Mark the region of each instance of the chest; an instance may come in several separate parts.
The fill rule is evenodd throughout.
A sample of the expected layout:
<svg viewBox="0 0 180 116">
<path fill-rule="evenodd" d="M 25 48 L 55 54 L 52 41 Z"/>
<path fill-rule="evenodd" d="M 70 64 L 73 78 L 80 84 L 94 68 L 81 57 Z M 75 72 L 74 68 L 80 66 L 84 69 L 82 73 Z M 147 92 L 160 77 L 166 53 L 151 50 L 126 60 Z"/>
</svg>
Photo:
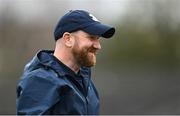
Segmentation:
<svg viewBox="0 0 180 116">
<path fill-rule="evenodd" d="M 74 80 L 67 80 L 68 85 L 65 87 L 61 88 L 60 93 L 59 93 L 61 98 L 60 99 L 60 100 L 56 106 L 56 111 L 54 111 L 58 114 L 63 114 L 63 112 L 65 112 L 69 114 L 99 114 L 99 97 L 96 89 L 94 85 L 91 80 L 84 80 L 80 81 Z"/>
</svg>

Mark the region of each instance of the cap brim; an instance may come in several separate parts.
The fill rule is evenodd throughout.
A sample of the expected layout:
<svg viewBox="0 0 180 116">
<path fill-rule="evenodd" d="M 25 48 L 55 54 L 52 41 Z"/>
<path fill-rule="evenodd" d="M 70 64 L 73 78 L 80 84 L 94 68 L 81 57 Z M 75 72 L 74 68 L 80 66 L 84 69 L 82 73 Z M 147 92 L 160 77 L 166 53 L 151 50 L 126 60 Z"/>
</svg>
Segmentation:
<svg viewBox="0 0 180 116">
<path fill-rule="evenodd" d="M 90 25 L 85 28 L 83 28 L 83 32 L 84 31 L 88 33 L 93 35 L 97 35 L 105 38 L 110 38 L 114 35 L 115 31 L 115 28 L 113 27 L 109 27 L 111 26 L 104 25 L 100 23 L 96 23 L 91 25 Z"/>
</svg>

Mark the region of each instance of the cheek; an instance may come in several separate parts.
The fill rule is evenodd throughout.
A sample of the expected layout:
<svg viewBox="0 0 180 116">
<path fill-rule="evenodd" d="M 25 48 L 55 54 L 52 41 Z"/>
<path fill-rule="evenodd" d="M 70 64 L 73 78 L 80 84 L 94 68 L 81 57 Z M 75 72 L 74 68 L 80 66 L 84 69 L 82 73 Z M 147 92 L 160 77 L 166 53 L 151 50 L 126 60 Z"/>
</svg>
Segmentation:
<svg viewBox="0 0 180 116">
<path fill-rule="evenodd" d="M 87 47 L 88 48 L 92 46 L 93 45 L 91 41 L 87 40 L 85 40 L 80 42 L 79 41 L 79 46 L 82 48 L 86 48 Z"/>
<path fill-rule="evenodd" d="M 81 48 L 80 43 L 76 40 L 74 43 L 73 48 L 75 51 L 79 51 Z"/>
<path fill-rule="evenodd" d="M 74 49 L 76 49 L 76 51 L 81 51 L 85 52 L 89 51 L 89 50 L 92 46 L 93 45 L 92 42 L 84 40 L 85 41 L 75 41 L 73 48 Z"/>
</svg>

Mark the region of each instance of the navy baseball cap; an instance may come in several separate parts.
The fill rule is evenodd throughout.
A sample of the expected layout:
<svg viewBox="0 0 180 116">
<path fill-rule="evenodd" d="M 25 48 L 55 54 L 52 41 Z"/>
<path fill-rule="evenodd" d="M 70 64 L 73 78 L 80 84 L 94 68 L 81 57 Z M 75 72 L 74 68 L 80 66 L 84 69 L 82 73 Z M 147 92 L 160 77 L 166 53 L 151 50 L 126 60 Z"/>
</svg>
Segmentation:
<svg viewBox="0 0 180 116">
<path fill-rule="evenodd" d="M 57 24 L 54 31 L 54 36 L 55 40 L 57 40 L 62 37 L 65 32 L 73 32 L 75 31 L 82 30 L 88 33 L 93 35 L 97 35 L 101 37 L 108 38 L 109 38 L 113 36 L 115 32 L 115 28 L 107 25 L 102 24 L 100 21 L 98 21 L 96 17 L 95 17 L 91 14 L 86 11 L 82 10 L 71 10 L 62 17 Z"/>
</svg>

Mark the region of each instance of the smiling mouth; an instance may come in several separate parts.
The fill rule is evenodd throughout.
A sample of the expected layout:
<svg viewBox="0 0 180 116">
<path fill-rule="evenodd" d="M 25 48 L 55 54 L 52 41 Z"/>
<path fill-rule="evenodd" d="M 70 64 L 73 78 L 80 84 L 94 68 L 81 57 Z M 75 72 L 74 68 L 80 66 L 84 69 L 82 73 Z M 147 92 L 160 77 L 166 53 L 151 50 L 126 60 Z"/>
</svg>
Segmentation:
<svg viewBox="0 0 180 116">
<path fill-rule="evenodd" d="M 93 51 L 88 52 L 96 56 L 98 54 L 97 50 L 95 53 L 94 51 L 92 52 Z"/>
</svg>

